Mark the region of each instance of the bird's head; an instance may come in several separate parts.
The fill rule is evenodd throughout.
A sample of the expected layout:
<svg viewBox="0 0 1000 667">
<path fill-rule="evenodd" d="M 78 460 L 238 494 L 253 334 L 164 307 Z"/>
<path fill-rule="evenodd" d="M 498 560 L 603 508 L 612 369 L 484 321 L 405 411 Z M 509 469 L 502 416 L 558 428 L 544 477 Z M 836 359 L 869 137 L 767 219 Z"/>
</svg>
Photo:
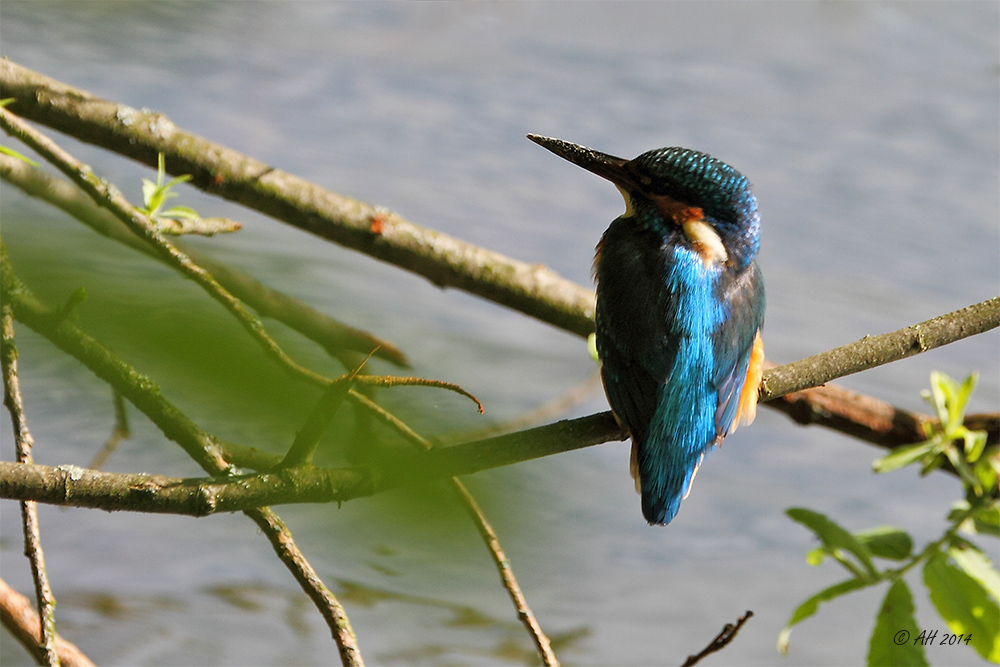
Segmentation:
<svg viewBox="0 0 1000 667">
<path fill-rule="evenodd" d="M 672 147 L 648 151 L 629 161 L 562 140 L 529 134 L 529 139 L 571 162 L 608 180 L 617 186 L 625 199 L 626 210 L 622 217 L 634 217 L 638 223 L 674 242 L 684 243 L 698 252 L 707 264 L 719 262 L 740 270 L 753 261 L 759 246 L 759 219 L 756 200 L 745 177 L 731 166 L 704 153 L 684 148 Z"/>
</svg>

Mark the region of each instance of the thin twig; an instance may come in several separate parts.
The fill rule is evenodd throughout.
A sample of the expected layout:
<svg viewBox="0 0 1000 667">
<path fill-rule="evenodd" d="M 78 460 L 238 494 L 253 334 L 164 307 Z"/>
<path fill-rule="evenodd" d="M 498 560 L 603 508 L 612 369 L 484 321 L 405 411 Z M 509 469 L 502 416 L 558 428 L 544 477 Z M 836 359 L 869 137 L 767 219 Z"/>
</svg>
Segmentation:
<svg viewBox="0 0 1000 667">
<path fill-rule="evenodd" d="M 335 596 L 323 582 L 294 541 L 290 531 L 277 515 L 268 506 L 244 511 L 261 529 L 282 561 L 291 571 L 302 588 L 314 603 L 326 620 L 339 651 L 341 662 L 344 667 L 364 667 L 364 662 L 359 649 L 356 636 L 344 609 Z"/>
<path fill-rule="evenodd" d="M 0 579 L 0 618 L 4 627 L 8 629 L 21 643 L 38 662 L 46 662 L 46 657 L 42 647 L 44 641 L 39 632 L 39 627 L 43 624 L 33 608 L 30 600 L 10 587 L 4 580 Z M 95 667 L 94 663 L 74 644 L 56 633 L 54 643 L 62 667 Z"/>
<path fill-rule="evenodd" d="M 252 307 L 261 317 L 276 319 L 320 345 L 347 367 L 356 365 L 354 359 L 347 359 L 345 352 L 351 351 L 365 354 L 375 349 L 375 356 L 402 367 L 409 367 L 409 361 L 398 347 L 382 338 L 343 323 L 313 308 L 305 302 L 263 285 L 254 278 L 194 248 L 175 240 L 176 245 L 196 263 L 206 269 L 231 293 Z M 162 261 L 162 257 L 148 244 L 139 239 L 112 213 L 98 206 L 73 183 L 49 174 L 16 158 L 0 154 L 0 177 L 16 186 L 28 195 L 40 198 L 66 212 L 98 233 Z"/>
<path fill-rule="evenodd" d="M 690 655 L 681 667 L 691 667 L 702 660 L 705 657 L 720 650 L 732 642 L 738 632 L 745 623 L 753 616 L 753 612 L 748 610 L 743 616 L 739 617 L 736 624 L 726 624 L 721 631 L 701 652 L 696 655 Z"/>
<path fill-rule="evenodd" d="M 544 664 L 548 667 L 555 667 L 560 664 L 553 650 L 549 639 L 542 629 L 531 609 L 517 581 L 509 561 L 502 548 L 497 535 L 473 496 L 467 489 L 463 482 L 456 477 L 451 477 L 450 481 L 453 488 L 463 501 L 481 536 L 489 549 L 501 578 L 504 588 L 508 591 L 519 618 L 528 631 Z"/>
<path fill-rule="evenodd" d="M 125 401 L 121 394 L 115 390 L 112 390 L 115 419 L 112 432 L 99 453 L 92 460 L 88 467 L 95 470 L 102 468 L 107 459 L 116 451 L 121 441 L 130 438 L 130 432 Z"/>
<path fill-rule="evenodd" d="M 29 560 L 33 577 L 39 614 L 39 636 L 41 653 L 47 665 L 59 665 L 59 657 L 55 647 L 55 600 L 46 571 L 36 504 L 29 501 L 21 501 L 21 508 L 25 547 L 25 554 Z M 17 367 L 17 352 L 14 339 L 15 335 L 11 305 L 5 302 L 0 307 L 0 365 L 2 369 L 4 392 L 4 403 L 11 415 L 17 460 L 23 464 L 31 464 L 33 439 L 27 426 L 19 383 Z"/>
<path fill-rule="evenodd" d="M 14 114 L 0 107 L 0 128 L 23 142 L 56 167 L 85 192 L 99 205 L 107 208 L 140 238 L 149 243 L 163 260 L 202 287 L 212 298 L 220 303 L 229 311 L 272 358 L 293 375 L 320 386 L 327 386 L 329 380 L 293 361 L 266 331 L 260 319 L 251 313 L 243 303 L 218 283 L 212 275 L 196 264 L 160 233 L 149 217 L 131 205 L 118 190 L 99 177 L 86 165 L 78 161 L 49 138 L 34 129 Z"/>
<path fill-rule="evenodd" d="M 551 646 L 551 642 L 540 626 L 519 586 L 509 561 L 502 549 L 497 535 L 473 496 L 456 476 L 451 476 L 449 480 L 454 490 L 465 506 L 477 529 L 489 550 L 504 587 L 508 592 L 519 618 L 529 633 L 544 664 L 549 667 L 560 664 Z M 415 432 L 389 412 L 373 403 L 370 407 L 372 412 L 386 423 L 391 425 L 425 455 L 437 451 L 430 442 Z M 362 396 L 359 400 L 371 402 Z"/>
<path fill-rule="evenodd" d="M 224 449 L 216 438 L 199 427 L 162 396 L 155 384 L 129 366 L 99 343 L 63 319 L 58 319 L 38 302 L 13 272 L 4 244 L 0 241 L 0 287 L 3 291 L 3 303 L 17 313 L 18 319 L 45 336 L 65 352 L 78 359 L 99 377 L 119 392 L 155 423 L 165 435 L 179 444 L 209 473 L 218 476 L 228 476 L 230 465 L 222 455 Z M 345 667 L 360 666 L 360 653 L 345 612 L 329 589 L 316 590 L 318 578 L 301 553 L 282 560 L 330 624 Z M 295 545 L 286 529 L 269 535 L 273 545 L 277 539 L 290 554 Z M 259 516 L 254 514 L 268 508 L 246 510 L 253 520 L 260 522 Z M 68 471 L 71 477 L 76 475 L 75 471 Z"/>
</svg>

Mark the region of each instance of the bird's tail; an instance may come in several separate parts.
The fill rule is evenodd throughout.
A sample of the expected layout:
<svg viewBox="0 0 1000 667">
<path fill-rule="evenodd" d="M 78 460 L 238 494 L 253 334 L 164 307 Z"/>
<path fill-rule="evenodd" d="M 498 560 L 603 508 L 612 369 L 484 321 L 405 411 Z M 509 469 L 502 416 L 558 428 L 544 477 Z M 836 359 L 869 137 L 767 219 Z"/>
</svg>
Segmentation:
<svg viewBox="0 0 1000 667">
<path fill-rule="evenodd" d="M 642 448 L 633 440 L 630 470 L 636 485 L 636 489 L 641 495 L 643 516 L 652 525 L 665 525 L 670 523 L 678 513 L 681 503 L 689 494 L 696 474 L 704 458 L 705 451 L 691 455 L 674 450 L 681 456 L 681 460 L 672 460 L 672 458 L 642 455 Z"/>
</svg>

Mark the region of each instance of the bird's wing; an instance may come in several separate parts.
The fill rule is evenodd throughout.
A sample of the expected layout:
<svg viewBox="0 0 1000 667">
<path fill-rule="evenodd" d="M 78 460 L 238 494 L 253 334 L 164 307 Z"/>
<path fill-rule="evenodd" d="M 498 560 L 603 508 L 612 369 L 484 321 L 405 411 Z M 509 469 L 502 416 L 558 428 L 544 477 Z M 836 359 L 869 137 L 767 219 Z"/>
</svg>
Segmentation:
<svg viewBox="0 0 1000 667">
<path fill-rule="evenodd" d="M 676 316 L 675 303 L 662 281 L 663 269 L 662 241 L 655 235 L 636 226 L 634 222 L 619 218 L 607 230 L 598 249 L 598 307 L 595 321 L 599 331 L 598 350 L 602 360 L 602 373 L 609 402 L 617 418 L 629 431 L 634 441 L 643 442 L 646 435 L 645 431 L 658 407 L 659 394 L 674 365 L 677 352 L 677 340 L 671 333 L 672 323 Z"/>
<path fill-rule="evenodd" d="M 720 285 L 720 298 L 727 304 L 728 317 L 715 335 L 715 356 L 716 364 L 714 383 L 718 393 L 718 402 L 715 420 L 717 437 L 719 441 L 734 430 L 741 413 L 752 421 L 752 411 L 755 405 L 756 392 L 760 377 L 760 364 L 763 360 L 763 350 L 759 335 L 763 322 L 765 299 L 763 281 L 756 263 L 752 262 L 744 271 L 737 275 L 724 272 Z M 747 388 L 748 395 L 744 398 L 744 388 L 747 384 L 748 372 L 755 386 Z"/>
</svg>

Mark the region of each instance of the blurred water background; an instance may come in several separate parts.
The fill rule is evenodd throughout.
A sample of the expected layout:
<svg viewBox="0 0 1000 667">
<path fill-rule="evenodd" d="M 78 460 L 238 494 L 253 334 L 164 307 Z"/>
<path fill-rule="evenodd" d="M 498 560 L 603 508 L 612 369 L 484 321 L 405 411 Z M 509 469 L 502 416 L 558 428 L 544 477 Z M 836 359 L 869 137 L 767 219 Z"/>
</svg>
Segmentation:
<svg viewBox="0 0 1000 667">
<path fill-rule="evenodd" d="M 116 102 L 162 111 L 179 126 L 337 191 L 394 210 L 415 222 L 556 271 L 587 286 L 594 244 L 622 206 L 615 189 L 523 139 L 528 131 L 558 137 L 627 157 L 668 144 L 700 149 L 733 164 L 753 181 L 763 217 L 762 266 L 769 294 L 765 341 L 769 359 L 782 363 L 995 297 L 1000 283 L 1000 172 L 998 164 L 1000 10 L 995 2 L 857 3 L 840 2 L 662 3 L 4 2 L 0 8 L 0 52 L 18 63 Z M 939 536 L 960 485 L 940 472 L 922 480 L 911 470 L 875 477 L 869 469 L 879 450 L 765 410 L 705 464 L 677 520 L 665 530 L 645 525 L 627 472 L 628 444 L 614 443 L 477 475 L 467 481 L 492 519 L 530 604 L 567 665 L 678 665 L 749 608 L 755 615 L 731 646 L 703 664 L 779 664 L 775 637 L 799 601 L 845 577 L 836 566 L 807 567 L 810 536 L 782 514 L 790 506 L 812 507 L 857 530 L 884 523 L 905 527 L 920 543 Z M 40 508 L 42 536 L 58 607 L 58 628 L 101 665 L 305 665 L 337 662 L 328 631 L 255 527 L 241 515 L 195 519 Z M 458 397 L 428 390 L 381 392 L 407 418 L 428 429 L 473 427 L 513 419 L 591 380 L 595 370 L 582 340 L 466 294 L 440 290 L 427 282 L 187 187 L 180 202 L 245 223 L 239 234 L 197 241 L 199 247 L 334 316 L 392 340 L 411 357 L 415 373 L 460 383 L 486 403 L 484 418 Z M 2 232 L 15 266 L 35 290 L 56 304 L 82 284 L 90 295 L 79 321 L 162 385 L 165 392 L 211 432 L 272 451 L 289 442 L 310 405 L 197 287 L 2 184 Z M 333 506 L 277 507 L 315 567 L 344 602 L 368 664 L 532 664 L 533 653 L 474 528 L 441 485 Z M 23 326 L 18 328 L 22 378 L 38 463 L 86 465 L 111 431 L 109 389 Z M 998 335 L 992 333 L 845 379 L 842 384 L 909 409 L 927 411 L 919 396 L 934 368 L 958 378 L 982 373 L 970 411 L 995 410 L 1000 402 Z M 788 664 L 860 664 L 884 589 L 872 589 L 831 603 L 794 631 Z M 110 459 L 109 470 L 196 476 L 200 472 L 133 410 L 133 437 Z M 142 166 L 58 135 L 57 140 L 139 202 Z M 31 590 L 15 502 L 0 505 L 3 577 L 22 592 Z M 980 664 L 967 647 L 936 647 L 927 653 L 938 664 Z M 552 419 L 606 410 L 603 392 L 593 383 L 586 399 Z M 920 626 L 946 632 L 913 575 Z M 271 325 L 300 358 L 322 365 L 322 351 Z M 4 665 L 30 663 L 7 632 L 0 634 Z M 13 458 L 9 419 L 3 410 L 3 457 Z"/>
</svg>

